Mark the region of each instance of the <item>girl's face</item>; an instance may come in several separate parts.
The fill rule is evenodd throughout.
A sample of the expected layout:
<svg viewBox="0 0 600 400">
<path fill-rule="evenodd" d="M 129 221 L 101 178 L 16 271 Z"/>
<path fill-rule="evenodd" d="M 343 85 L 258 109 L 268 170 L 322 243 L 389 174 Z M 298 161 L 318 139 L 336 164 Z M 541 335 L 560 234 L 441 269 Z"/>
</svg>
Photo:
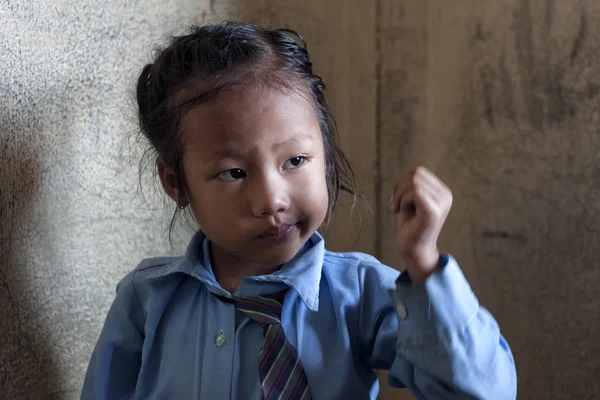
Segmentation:
<svg viewBox="0 0 600 400">
<path fill-rule="evenodd" d="M 235 93 L 222 95 L 211 101 L 202 104 L 187 114 L 182 122 L 184 146 L 183 165 L 189 189 L 187 200 L 200 227 L 212 242 L 213 255 L 219 254 L 242 264 L 273 267 L 291 259 L 323 222 L 328 206 L 324 151 L 321 132 L 313 106 L 305 97 L 294 93 L 286 93 L 273 89 L 250 89 Z"/>
</svg>

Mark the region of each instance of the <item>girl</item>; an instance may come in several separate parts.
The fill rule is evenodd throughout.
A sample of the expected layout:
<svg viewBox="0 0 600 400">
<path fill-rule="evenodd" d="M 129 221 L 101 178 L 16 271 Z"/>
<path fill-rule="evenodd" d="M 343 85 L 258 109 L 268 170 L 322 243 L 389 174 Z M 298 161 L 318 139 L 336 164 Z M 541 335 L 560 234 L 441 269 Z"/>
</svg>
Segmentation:
<svg viewBox="0 0 600 400">
<path fill-rule="evenodd" d="M 342 190 L 358 196 L 350 164 L 337 143 L 334 121 L 325 103 L 323 81 L 313 73 L 304 41 L 298 33 L 283 29 L 272 30 L 233 22 L 217 25 L 193 28 L 189 35 L 174 38 L 141 73 L 137 87 L 140 127 L 156 152 L 156 166 L 163 188 L 181 210 L 188 207 L 199 227 L 183 257 L 146 259 L 117 285 L 117 295 L 92 356 L 83 386 L 82 399 L 376 399 L 379 387 L 374 369 L 388 369 L 390 386 L 409 389 L 418 399 L 512 399 L 516 397 L 516 375 L 512 354 L 493 317 L 480 306 L 453 257 L 438 252 L 436 242 L 453 199 L 448 188 L 430 172 L 420 167 L 399 180 L 391 198 L 391 208 L 397 215 L 397 247 L 407 270 L 401 274 L 366 254 L 328 252 L 317 229 L 327 224 Z"/>
</svg>

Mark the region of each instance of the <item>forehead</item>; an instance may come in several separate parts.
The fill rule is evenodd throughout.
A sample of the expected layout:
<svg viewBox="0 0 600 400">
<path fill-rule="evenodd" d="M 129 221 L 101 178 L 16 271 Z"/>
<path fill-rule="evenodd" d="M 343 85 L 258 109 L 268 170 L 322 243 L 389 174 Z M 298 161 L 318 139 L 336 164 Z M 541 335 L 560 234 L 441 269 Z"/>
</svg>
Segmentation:
<svg viewBox="0 0 600 400">
<path fill-rule="evenodd" d="M 215 98 L 198 106 L 186 114 L 182 121 L 181 128 L 187 146 L 191 146 L 201 151 L 212 152 L 215 148 L 230 147 L 245 151 L 261 143 L 266 145 L 292 139 L 297 136 L 308 136 L 320 140 L 320 130 L 314 107 L 308 96 L 299 91 L 281 90 L 264 87 L 250 87 L 238 91 L 220 94 Z"/>
</svg>

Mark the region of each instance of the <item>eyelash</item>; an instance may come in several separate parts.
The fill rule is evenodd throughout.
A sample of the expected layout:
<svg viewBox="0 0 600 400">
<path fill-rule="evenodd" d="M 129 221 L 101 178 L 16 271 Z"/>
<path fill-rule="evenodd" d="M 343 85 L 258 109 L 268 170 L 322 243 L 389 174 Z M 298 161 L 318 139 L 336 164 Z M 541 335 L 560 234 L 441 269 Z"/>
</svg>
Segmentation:
<svg viewBox="0 0 600 400">
<path fill-rule="evenodd" d="M 217 179 L 225 181 L 233 181 L 247 177 L 246 176 L 246 172 L 238 168 L 233 168 L 235 169 L 230 169 L 222 172 L 217 175 Z M 229 179 L 224 177 L 226 174 L 234 172 L 234 171 L 243 174 L 243 176 L 241 177 L 236 178 L 232 176 L 233 179 Z"/>
<path fill-rule="evenodd" d="M 241 169 L 237 168 L 233 168 L 222 172 L 217 175 L 217 179 L 225 181 L 234 181 L 245 178 L 247 176 L 246 172 Z M 308 159 L 308 157 L 303 155 L 300 155 L 289 158 L 284 164 L 284 165 L 291 161 L 291 160 L 298 159 L 300 160 L 300 164 L 286 169 L 296 169 L 302 167 Z M 244 175 L 237 177 L 230 176 L 234 179 L 227 179 L 226 174 L 231 174 L 233 173 Z"/>
<path fill-rule="evenodd" d="M 307 156 L 299 155 L 292 157 L 285 162 L 284 164 L 294 159 L 300 159 L 300 164 L 296 166 L 292 166 L 291 170 L 292 169 L 295 169 L 301 167 L 307 160 L 308 159 Z"/>
</svg>

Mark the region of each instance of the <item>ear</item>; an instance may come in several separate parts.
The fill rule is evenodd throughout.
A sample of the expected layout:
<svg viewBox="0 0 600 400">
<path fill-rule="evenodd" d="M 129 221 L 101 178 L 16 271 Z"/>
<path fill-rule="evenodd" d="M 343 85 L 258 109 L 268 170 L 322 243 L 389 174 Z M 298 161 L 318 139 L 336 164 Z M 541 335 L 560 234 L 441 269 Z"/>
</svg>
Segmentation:
<svg viewBox="0 0 600 400">
<path fill-rule="evenodd" d="M 167 167 L 162 159 L 157 159 L 157 167 L 161 183 L 163 188 L 170 198 L 174 200 L 179 207 L 185 207 L 188 203 L 184 193 L 180 193 L 178 185 L 178 181 L 177 177 L 174 172 L 173 168 Z"/>
</svg>

